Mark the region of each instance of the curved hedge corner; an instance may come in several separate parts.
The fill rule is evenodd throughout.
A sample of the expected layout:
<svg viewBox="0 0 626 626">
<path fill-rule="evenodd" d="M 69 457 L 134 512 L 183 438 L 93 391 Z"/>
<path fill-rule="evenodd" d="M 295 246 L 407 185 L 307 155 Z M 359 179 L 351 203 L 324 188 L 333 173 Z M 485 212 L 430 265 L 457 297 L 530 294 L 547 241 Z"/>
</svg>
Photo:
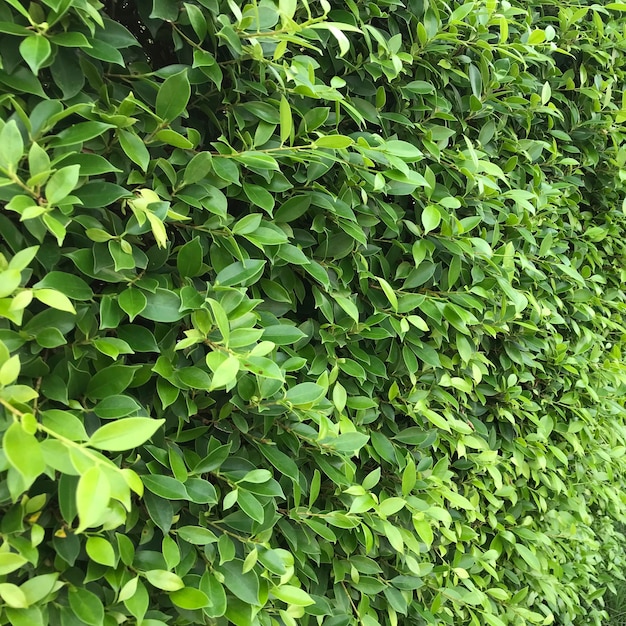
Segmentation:
<svg viewBox="0 0 626 626">
<path fill-rule="evenodd" d="M 61 625 L 365 626 L 602 624 L 603 595 L 624 572 L 625 470 L 625 248 L 624 36 L 626 4 L 418 0 L 328 2 L 299 0 L 119 0 L 6 0 L 0 4 L 0 390 L 1 420 L 0 625 Z"/>
</svg>

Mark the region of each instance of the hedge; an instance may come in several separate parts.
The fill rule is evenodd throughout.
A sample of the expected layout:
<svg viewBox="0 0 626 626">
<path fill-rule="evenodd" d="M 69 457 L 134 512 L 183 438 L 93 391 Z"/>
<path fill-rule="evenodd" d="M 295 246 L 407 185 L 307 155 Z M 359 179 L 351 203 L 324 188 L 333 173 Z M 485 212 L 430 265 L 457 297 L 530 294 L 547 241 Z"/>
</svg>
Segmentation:
<svg viewBox="0 0 626 626">
<path fill-rule="evenodd" d="M 625 4 L 543 0 L 345 0 L 188 0 L 6 0 L 0 4 L 0 508 L 0 625 L 61 625 L 368 626 L 605 624 L 604 596 L 624 575 L 625 461 L 626 227 Z"/>
</svg>

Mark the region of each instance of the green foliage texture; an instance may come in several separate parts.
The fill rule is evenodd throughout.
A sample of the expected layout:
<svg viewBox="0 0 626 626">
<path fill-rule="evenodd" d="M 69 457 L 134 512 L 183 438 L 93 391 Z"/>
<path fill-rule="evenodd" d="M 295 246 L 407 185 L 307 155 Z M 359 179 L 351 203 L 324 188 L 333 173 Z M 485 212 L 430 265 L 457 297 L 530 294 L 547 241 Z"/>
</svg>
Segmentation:
<svg viewBox="0 0 626 626">
<path fill-rule="evenodd" d="M 625 366 L 626 254 L 624 104 L 626 2 L 593 4 L 584 0 L 345 0 L 106 0 L 0 1 L 0 542 L 0 625 L 141 625 L 330 626 L 600 624 L 607 618 L 603 596 L 624 572 Z"/>
</svg>

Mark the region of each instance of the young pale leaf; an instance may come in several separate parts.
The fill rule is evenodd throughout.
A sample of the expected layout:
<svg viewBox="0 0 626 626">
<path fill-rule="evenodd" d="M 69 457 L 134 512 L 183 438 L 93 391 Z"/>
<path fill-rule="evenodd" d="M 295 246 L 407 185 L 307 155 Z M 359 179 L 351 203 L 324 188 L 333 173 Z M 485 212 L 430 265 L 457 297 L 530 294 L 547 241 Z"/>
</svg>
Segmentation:
<svg viewBox="0 0 626 626">
<path fill-rule="evenodd" d="M 23 591 L 16 584 L 3 582 L 4 583 L 0 583 L 0 596 L 6 605 L 6 606 L 17 609 L 26 609 L 28 606 L 28 601 Z"/>
<path fill-rule="evenodd" d="M 280 136 L 282 144 L 290 138 L 293 127 L 293 122 L 291 109 L 288 100 L 282 95 L 279 106 L 280 118 Z"/>
<path fill-rule="evenodd" d="M 344 149 L 353 145 L 354 141 L 349 137 L 341 135 L 329 135 L 323 136 L 315 140 L 314 145 L 319 148 Z"/>
<path fill-rule="evenodd" d="M 77 534 L 82 532 L 86 529 L 94 526 L 99 523 L 104 514 L 108 508 L 111 495 L 111 486 L 105 472 L 98 464 L 88 469 L 80 478 L 76 491 L 76 503 L 79 519 L 79 525 L 75 532 Z"/>
<path fill-rule="evenodd" d="M 23 478 L 25 483 L 29 485 L 45 470 L 46 466 L 40 445 L 35 436 L 25 430 L 21 423 L 13 422 L 5 432 L 2 440 L 3 450 L 9 463 Z"/>
<path fill-rule="evenodd" d="M 170 594 L 169 596 L 173 603 L 181 608 L 188 610 L 196 610 L 211 605 L 211 599 L 202 591 L 192 587 L 185 587 L 185 588 L 177 590 Z"/>
<path fill-rule="evenodd" d="M 240 362 L 238 358 L 231 355 L 217 367 L 211 380 L 210 390 L 222 387 L 227 387 L 236 381 L 237 374 L 240 367 Z"/>
<path fill-rule="evenodd" d="M 299 606 L 309 606 L 316 603 L 307 592 L 300 588 L 290 585 L 282 585 L 271 590 L 271 594 L 278 599 L 290 605 Z"/>
<path fill-rule="evenodd" d="M 13 552 L 2 552 L 0 555 L 0 575 L 4 576 L 18 569 L 27 563 L 27 559 L 21 555 Z"/>
<path fill-rule="evenodd" d="M 160 569 L 155 569 L 144 572 L 146 579 L 156 588 L 166 591 L 176 591 L 184 588 L 184 583 L 181 578 L 172 572 Z"/>
<path fill-rule="evenodd" d="M 94 561 L 108 567 L 114 568 L 117 560 L 113 547 L 109 541 L 102 537 L 94 536 L 88 538 L 85 547 L 88 556 Z"/>
<path fill-rule="evenodd" d="M 88 442 L 89 446 L 108 451 L 121 451 L 131 449 L 141 445 L 152 437 L 165 421 L 164 419 L 156 419 L 140 417 L 129 417 L 131 418 L 122 419 L 103 425 L 92 435 Z"/>
</svg>

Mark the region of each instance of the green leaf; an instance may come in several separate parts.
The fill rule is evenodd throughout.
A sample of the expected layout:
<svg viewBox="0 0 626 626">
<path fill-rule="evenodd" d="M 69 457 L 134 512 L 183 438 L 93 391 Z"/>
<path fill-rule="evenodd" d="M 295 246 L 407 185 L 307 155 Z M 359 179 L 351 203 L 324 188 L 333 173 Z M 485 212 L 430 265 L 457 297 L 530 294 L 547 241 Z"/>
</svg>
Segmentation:
<svg viewBox="0 0 626 626">
<path fill-rule="evenodd" d="M 352 433 L 346 433 L 328 440 L 324 442 L 338 452 L 343 453 L 348 453 L 352 456 L 358 454 L 359 450 L 368 442 L 369 436 L 363 433 L 354 432 Z"/>
<path fill-rule="evenodd" d="M 390 284 L 384 279 L 380 277 L 376 277 L 376 279 L 379 283 L 393 310 L 397 312 L 398 310 L 398 300 L 396 294 Z"/>
<path fill-rule="evenodd" d="M 76 503 L 79 519 L 79 525 L 75 532 L 80 533 L 86 529 L 94 526 L 98 524 L 106 511 L 107 511 L 111 494 L 111 486 L 104 471 L 100 466 L 97 465 L 92 467 L 80 476 L 76 492 Z"/>
<path fill-rule="evenodd" d="M 53 308 L 75 314 L 76 312 L 69 298 L 57 290 L 44 288 L 45 289 L 33 289 L 33 295 L 36 299 Z"/>
<path fill-rule="evenodd" d="M 106 42 L 96 38 L 88 38 L 89 47 L 84 48 L 84 53 L 93 58 L 124 67 L 125 63 L 122 55 L 116 47 Z"/>
<path fill-rule="evenodd" d="M 170 122 L 178 118 L 185 111 L 191 95 L 191 89 L 186 69 L 167 78 L 160 87 L 157 94 L 156 103 L 156 113 L 163 121 Z"/>
<path fill-rule="evenodd" d="M 16 172 L 18 164 L 22 158 L 24 151 L 24 143 L 19 129 L 15 120 L 11 120 L 4 125 L 0 133 L 0 167 L 10 172 Z"/>
<path fill-rule="evenodd" d="M 166 591 L 175 591 L 183 589 L 185 585 L 181 578 L 172 572 L 160 569 L 145 571 L 145 576 L 150 584 L 159 589 Z"/>
<path fill-rule="evenodd" d="M 40 608 L 36 606 L 31 606 L 25 609 L 16 609 L 8 607 L 6 609 L 6 614 L 10 624 L 13 626 L 46 626 Z"/>
<path fill-rule="evenodd" d="M 103 399 L 110 396 L 119 394 L 129 386 L 134 376 L 135 368 L 121 365 L 112 365 L 101 369 L 92 376 L 87 386 L 86 395 L 91 398 L 98 400 Z"/>
<path fill-rule="evenodd" d="M 335 294 L 331 294 L 334 299 L 337 303 L 354 321 L 358 323 L 359 319 L 359 315 L 358 308 L 351 298 Z"/>
<path fill-rule="evenodd" d="M 350 137 L 339 135 L 328 135 L 317 138 L 314 143 L 315 147 L 321 148 L 344 149 L 353 145 L 354 141 Z"/>
<path fill-rule="evenodd" d="M 195 277 L 202 273 L 204 253 L 199 237 L 195 237 L 179 249 L 176 261 L 177 268 L 181 275 L 187 277 Z"/>
<path fill-rule="evenodd" d="M 295 406 L 312 405 L 316 403 L 326 395 L 326 389 L 323 387 L 314 383 L 307 382 L 298 384 L 288 390 L 285 397 L 286 400 Z"/>
<path fill-rule="evenodd" d="M 51 143 L 56 147 L 70 146 L 76 144 L 83 143 L 100 136 L 107 130 L 114 126 L 107 123 L 90 121 L 75 124 L 69 128 L 57 134 Z"/>
<path fill-rule="evenodd" d="M 228 266 L 219 272 L 216 277 L 215 282 L 224 287 L 239 285 L 247 286 L 256 282 L 262 273 L 266 262 L 262 260 L 250 259 L 236 262 Z"/>
<path fill-rule="evenodd" d="M 216 569 L 224 576 L 224 584 L 234 595 L 245 603 L 255 606 L 259 604 L 259 579 L 254 571 L 243 573 L 243 561 L 237 559 L 222 564 Z"/>
<path fill-rule="evenodd" d="M 108 567 L 114 568 L 117 561 L 113 547 L 110 542 L 102 537 L 92 536 L 87 539 L 85 547 L 88 556 L 94 561 Z"/>
<path fill-rule="evenodd" d="M 151 438 L 166 420 L 162 419 L 157 419 L 138 417 L 132 417 L 124 419 L 120 419 L 102 426 L 91 436 L 88 442 L 90 446 L 107 451 L 121 451 L 131 449 L 141 445 Z"/>
<path fill-rule="evenodd" d="M 68 598 L 70 606 L 76 617 L 83 623 L 92 626 L 97 626 L 104 623 L 104 607 L 100 599 L 95 594 L 84 588 L 76 588 L 68 592 Z"/>
<path fill-rule="evenodd" d="M 141 317 L 154 321 L 171 323 L 179 320 L 185 315 L 180 312 L 181 305 L 181 301 L 179 296 L 173 292 L 165 289 L 158 288 L 154 293 L 146 293 L 146 306 L 141 313 Z"/>
<path fill-rule="evenodd" d="M 439 211 L 435 205 L 428 205 L 422 212 L 421 218 L 425 233 L 429 232 L 436 229 L 439 225 L 441 221 L 441 215 Z"/>
<path fill-rule="evenodd" d="M 541 563 L 535 553 L 526 546 L 517 542 L 515 545 L 515 549 L 517 552 L 533 571 L 538 572 L 542 571 Z"/>
<path fill-rule="evenodd" d="M 190 587 L 186 587 L 170 594 L 170 598 L 175 605 L 187 610 L 196 610 L 210 605 L 212 600 L 203 592 L 198 589 Z"/>
<path fill-rule="evenodd" d="M 278 345 L 287 345 L 295 343 L 307 335 L 297 327 L 286 324 L 279 324 L 271 326 L 265 328 L 263 332 L 263 339 L 266 341 L 270 341 Z"/>
<path fill-rule="evenodd" d="M 177 536 L 184 541 L 196 545 L 206 545 L 210 543 L 214 543 L 218 540 L 214 533 L 204 527 L 196 526 L 184 526 L 175 530 L 177 535 Z"/>
<path fill-rule="evenodd" d="M 138 135 L 131 131 L 127 131 L 122 129 L 118 129 L 118 137 L 121 146 L 128 158 L 135 163 L 145 172 L 148 168 L 150 160 L 150 155 L 143 140 Z"/>
<path fill-rule="evenodd" d="M 419 160 L 423 157 L 422 152 L 415 146 L 409 142 L 398 140 L 389 140 L 381 145 L 380 150 L 384 152 L 400 158 L 407 161 L 412 162 Z"/>
<path fill-rule="evenodd" d="M 291 585 L 282 585 L 272 589 L 271 594 L 278 599 L 290 605 L 299 606 L 309 606 L 316 603 L 307 592 L 302 589 Z"/>
<path fill-rule="evenodd" d="M 27 559 L 22 556 L 22 555 L 10 552 L 0 552 L 0 575 L 6 575 L 18 569 L 27 563 Z"/>
<path fill-rule="evenodd" d="M 228 358 L 219 365 L 213 374 L 210 389 L 216 389 L 222 387 L 227 387 L 236 381 L 237 376 L 240 366 L 240 362 L 238 358 L 234 356 L 228 356 Z"/>
<path fill-rule="evenodd" d="M 68 196 L 76 186 L 80 172 L 80 165 L 68 165 L 52 175 L 46 186 L 46 199 L 50 205 L 54 205 L 58 204 Z"/>
<path fill-rule="evenodd" d="M 13 294 L 20 284 L 22 280 L 22 276 L 20 271 L 16 269 L 8 269 L 0 272 L 0 297 L 5 298 Z"/>
<path fill-rule="evenodd" d="M 99 417 L 103 419 L 116 419 L 129 416 L 139 411 L 141 407 L 133 397 L 122 395 L 115 395 L 104 398 L 93 407 L 93 412 Z"/>
<path fill-rule="evenodd" d="M 188 494 L 182 482 L 170 476 L 150 475 L 144 475 L 141 478 L 147 489 L 160 497 L 171 500 L 188 500 Z"/>
<path fill-rule="evenodd" d="M 40 416 L 42 424 L 55 433 L 63 437 L 72 441 L 86 441 L 88 437 L 84 426 L 83 421 L 70 412 L 56 409 L 49 409 L 45 411 L 42 411 Z"/>
<path fill-rule="evenodd" d="M 119 293 L 117 302 L 121 309 L 128 315 L 131 322 L 144 311 L 148 303 L 147 298 L 141 290 L 130 287 Z"/>
<path fill-rule="evenodd" d="M 252 204 L 258 206 L 271 215 L 274 207 L 274 198 L 263 186 L 243 182 L 243 189 L 245 194 Z"/>
<path fill-rule="evenodd" d="M 258 499 L 252 494 L 240 488 L 237 492 L 237 502 L 244 513 L 251 519 L 259 523 L 262 523 L 264 519 L 264 511 L 262 506 Z"/>
<path fill-rule="evenodd" d="M 293 128 L 293 121 L 291 109 L 288 101 L 283 95 L 281 97 L 279 108 L 280 118 L 280 135 L 281 143 L 285 142 L 290 138 Z"/>
<path fill-rule="evenodd" d="M 310 195 L 298 195 L 290 198 L 280 206 L 275 213 L 274 218 L 276 222 L 290 222 L 294 221 L 306 213 L 309 208 L 311 203 L 311 199 Z"/>
<path fill-rule="evenodd" d="M 15 584 L 3 582 L 4 583 L 0 583 L 0 597 L 8 607 L 19 609 L 24 609 L 28 607 L 28 601 L 23 591 Z"/>
<path fill-rule="evenodd" d="M 195 155 L 187 165 L 184 172 L 183 180 L 186 186 L 205 180 L 212 169 L 212 158 L 210 152 L 200 152 Z"/>
<path fill-rule="evenodd" d="M 2 443 L 3 450 L 9 463 L 22 477 L 28 487 L 45 469 L 46 467 L 39 443 L 33 434 L 25 430 L 21 423 L 13 422 L 4 433 Z"/>
<path fill-rule="evenodd" d="M 93 292 L 91 288 L 83 279 L 78 276 L 64 272 L 57 271 L 53 271 L 46 274 L 40 281 L 33 285 L 33 289 L 39 289 L 46 288 L 55 290 L 74 300 L 85 301 L 93 299 Z"/>
<path fill-rule="evenodd" d="M 20 53 L 31 69 L 36 76 L 39 70 L 51 55 L 51 47 L 50 43 L 46 37 L 38 34 L 29 36 L 23 39 L 19 47 Z"/>
</svg>

